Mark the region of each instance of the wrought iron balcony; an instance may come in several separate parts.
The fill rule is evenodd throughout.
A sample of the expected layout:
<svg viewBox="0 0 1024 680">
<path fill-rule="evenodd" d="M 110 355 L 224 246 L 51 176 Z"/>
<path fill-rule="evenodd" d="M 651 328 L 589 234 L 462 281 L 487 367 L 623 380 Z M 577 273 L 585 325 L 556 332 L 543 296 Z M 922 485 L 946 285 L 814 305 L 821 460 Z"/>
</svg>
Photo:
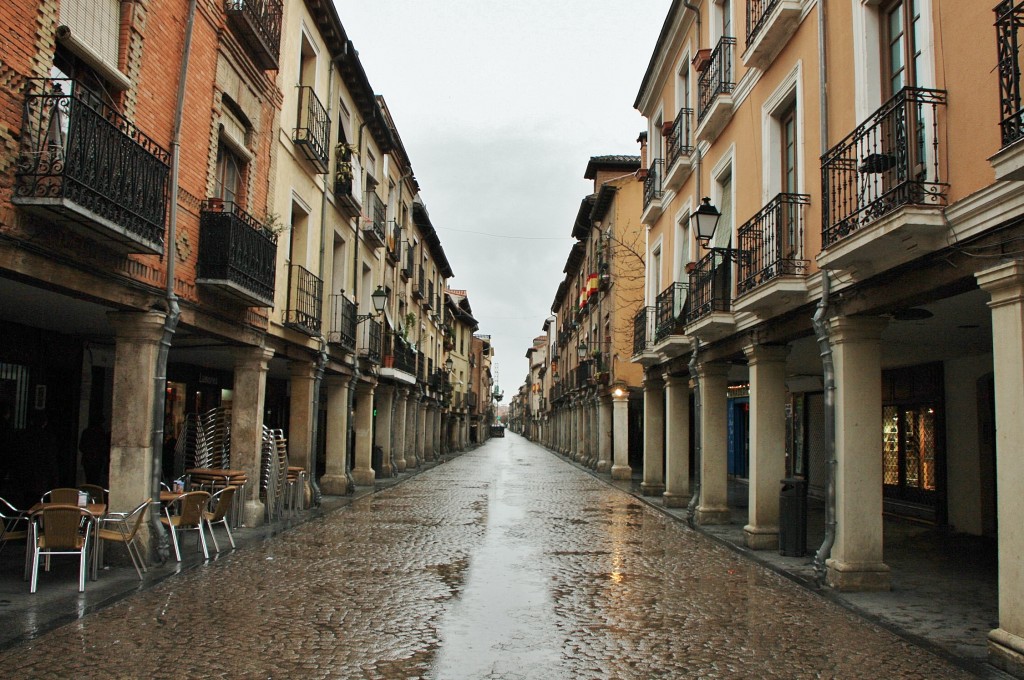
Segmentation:
<svg viewBox="0 0 1024 680">
<path fill-rule="evenodd" d="M 804 4 L 802 0 L 747 0 L 746 9 L 746 50 L 743 55 L 744 61 L 748 66 L 765 69 L 794 34 L 800 22 Z"/>
<path fill-rule="evenodd" d="M 712 250 L 698 261 L 690 276 L 690 308 L 686 318 L 687 324 L 697 321 L 715 312 L 731 312 L 732 267 L 730 260 L 720 251 Z"/>
<path fill-rule="evenodd" d="M 272 307 L 274 301 L 277 237 L 248 213 L 232 202 L 209 200 L 201 205 L 198 263 L 196 283 L 221 291 L 250 306 Z"/>
<path fill-rule="evenodd" d="M 391 221 L 388 225 L 388 238 L 386 252 L 390 261 L 397 264 L 401 258 L 401 249 L 402 241 L 401 237 L 402 231 L 400 226 L 395 221 Z"/>
<path fill-rule="evenodd" d="M 946 91 L 905 87 L 822 157 L 823 215 L 823 249 L 828 247 L 898 209 L 907 206 L 938 207 L 945 205 L 948 184 L 942 181 L 940 170 L 945 160 L 940 157 L 939 111 L 946 103 Z"/>
<path fill-rule="evenodd" d="M 121 253 L 163 254 L 167 208 L 170 154 L 119 113 L 102 102 L 89 90 L 71 79 L 29 79 L 26 84 L 22 126 L 15 171 L 15 186 L 11 202 L 32 213 L 101 242 Z"/>
<path fill-rule="evenodd" d="M 641 354 L 649 349 L 653 344 L 656 313 L 656 307 L 652 306 L 646 306 L 640 308 L 634 318 L 633 329 L 633 356 Z"/>
<path fill-rule="evenodd" d="M 394 360 L 393 367 L 410 375 L 416 375 L 416 365 L 417 353 L 411 346 L 397 338 L 393 349 Z"/>
<path fill-rule="evenodd" d="M 321 175 L 327 173 L 329 168 L 329 140 L 330 120 L 326 110 L 311 86 L 299 86 L 298 109 L 298 117 L 296 126 L 293 133 L 293 142 L 301 148 L 305 156 Z"/>
<path fill-rule="evenodd" d="M 681 332 L 681 327 L 685 318 L 685 314 L 688 298 L 688 283 L 674 282 L 656 296 L 655 313 L 655 342 L 659 342 L 671 335 Z"/>
<path fill-rule="evenodd" d="M 726 37 L 721 38 L 712 52 L 707 66 L 698 79 L 698 106 L 697 111 L 698 123 L 703 122 L 712 108 L 718 96 L 731 94 L 734 88 L 734 63 L 735 37 Z"/>
<path fill-rule="evenodd" d="M 365 321 L 362 326 L 361 344 L 359 348 L 359 355 L 365 358 L 370 362 L 374 364 L 381 364 L 382 350 L 383 328 L 381 323 L 371 318 Z"/>
<path fill-rule="evenodd" d="M 404 262 L 400 270 L 400 274 L 404 280 L 408 280 L 413 277 L 413 272 L 415 251 L 414 244 L 410 242 L 406 244 Z"/>
<path fill-rule="evenodd" d="M 416 280 L 414 282 L 412 288 L 412 296 L 414 300 L 422 300 L 426 292 L 426 282 L 425 271 L 421 265 L 417 270 Z"/>
<path fill-rule="evenodd" d="M 385 246 L 386 242 L 385 224 L 386 206 L 375 192 L 369 192 L 367 198 L 368 200 L 369 218 L 363 221 L 363 231 L 364 239 L 369 246 L 376 249 Z"/>
<path fill-rule="evenodd" d="M 255 63 L 263 70 L 277 70 L 280 47 L 282 12 L 282 0 L 226 0 L 225 9 L 229 24 L 247 46 Z"/>
<path fill-rule="evenodd" d="M 436 303 L 435 301 L 434 288 L 434 280 L 428 280 L 427 283 L 426 294 L 423 301 L 423 308 L 430 311 Z"/>
<path fill-rule="evenodd" d="M 996 21 L 1000 99 L 1000 122 L 1002 146 L 1006 147 L 1024 138 L 1024 107 L 1021 90 L 1021 69 L 1019 57 L 1020 41 L 1019 29 L 1024 26 L 1024 3 L 1020 0 L 1003 0 L 995 7 Z"/>
<path fill-rule="evenodd" d="M 663 195 L 663 188 L 662 183 L 664 171 L 664 159 L 654 159 L 651 164 L 644 182 L 644 192 L 643 197 L 645 210 L 655 201 L 660 201 Z"/>
<path fill-rule="evenodd" d="M 335 345 L 348 352 L 356 352 L 356 340 L 357 324 L 356 320 L 357 310 L 356 304 L 342 294 L 335 294 L 330 296 L 331 314 L 331 324 L 327 339 L 329 344 Z"/>
<path fill-rule="evenodd" d="M 337 144 L 336 149 L 336 154 L 334 180 L 334 193 L 339 210 L 347 217 L 355 217 L 361 213 L 361 198 L 358 191 L 355 175 L 359 172 L 358 164 L 355 162 L 354 153 L 351 147 L 346 144 Z"/>
<path fill-rule="evenodd" d="M 692 109 L 688 108 L 680 108 L 667 138 L 666 159 L 667 172 L 669 173 L 666 177 L 666 184 L 672 185 L 669 176 L 675 174 L 676 163 L 681 160 L 686 162 L 693 151 L 693 143 L 691 127 Z"/>
<path fill-rule="evenodd" d="M 291 264 L 289 272 L 289 281 L 288 302 L 284 325 L 311 336 L 319 335 L 321 328 L 321 314 L 323 281 L 300 265 Z"/>
<path fill-rule="evenodd" d="M 808 262 L 803 257 L 804 224 L 803 219 L 804 207 L 810 203 L 810 196 L 802 194 L 780 193 L 760 211 L 738 229 L 739 249 L 748 255 L 738 262 L 737 293 L 742 294 L 781 276 L 806 274 Z"/>
</svg>

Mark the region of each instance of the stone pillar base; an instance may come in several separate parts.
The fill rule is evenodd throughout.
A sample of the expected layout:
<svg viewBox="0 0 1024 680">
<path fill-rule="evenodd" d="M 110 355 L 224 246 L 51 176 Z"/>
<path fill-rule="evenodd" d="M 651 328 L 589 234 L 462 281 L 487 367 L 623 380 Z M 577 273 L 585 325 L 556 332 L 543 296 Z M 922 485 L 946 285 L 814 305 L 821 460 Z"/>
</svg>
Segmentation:
<svg viewBox="0 0 1024 680">
<path fill-rule="evenodd" d="M 407 468 L 407 461 L 404 459 L 399 459 L 395 461 L 395 467 L 396 471 L 400 473 L 405 471 Z"/>
<path fill-rule="evenodd" d="M 1024 677 L 1024 638 L 1013 634 L 1001 628 L 991 630 L 988 636 L 988 660 L 995 667 L 1017 677 Z"/>
<path fill-rule="evenodd" d="M 641 493 L 645 496 L 655 496 L 662 495 L 665 490 L 664 484 L 654 483 L 647 483 L 645 482 L 641 484 Z"/>
<path fill-rule="evenodd" d="M 701 525 L 725 525 L 731 523 L 731 514 L 728 508 L 701 506 L 697 508 L 695 515 L 696 522 Z"/>
<path fill-rule="evenodd" d="M 319 485 L 323 494 L 330 495 L 346 495 L 347 491 L 347 477 L 344 475 L 328 474 L 320 478 Z"/>
<path fill-rule="evenodd" d="M 688 506 L 691 497 L 688 495 L 683 495 L 666 492 L 663 494 L 664 506 L 670 508 L 683 508 Z"/>
<path fill-rule="evenodd" d="M 354 468 L 351 473 L 355 484 L 359 486 L 375 486 L 375 471 L 371 468 Z"/>
<path fill-rule="evenodd" d="M 745 545 L 749 548 L 755 550 L 777 550 L 779 546 L 778 528 L 773 526 L 768 527 L 747 525 L 744 529 Z"/>
<path fill-rule="evenodd" d="M 250 528 L 262 526 L 265 520 L 265 508 L 264 503 L 258 500 L 247 500 L 244 504 L 242 512 L 242 519 L 244 526 Z"/>
<path fill-rule="evenodd" d="M 827 584 L 834 589 L 845 592 L 863 592 L 886 591 L 891 590 L 891 579 L 890 568 L 882 562 L 846 563 L 830 558 L 826 563 L 827 572 L 826 576 Z"/>
<path fill-rule="evenodd" d="M 599 461 L 596 467 L 596 471 L 600 473 L 606 473 L 610 470 L 611 465 L 609 461 Z"/>
<path fill-rule="evenodd" d="M 631 467 L 627 465 L 623 466 L 613 465 L 611 468 L 611 476 L 613 480 L 630 480 L 632 477 L 632 471 Z"/>
</svg>

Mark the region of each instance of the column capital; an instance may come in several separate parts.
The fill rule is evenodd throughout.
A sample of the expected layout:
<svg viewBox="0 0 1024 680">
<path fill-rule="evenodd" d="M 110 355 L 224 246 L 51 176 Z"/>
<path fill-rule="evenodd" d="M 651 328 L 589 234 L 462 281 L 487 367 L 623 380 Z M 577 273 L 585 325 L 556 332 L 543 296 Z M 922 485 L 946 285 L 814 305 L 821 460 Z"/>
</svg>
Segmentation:
<svg viewBox="0 0 1024 680">
<path fill-rule="evenodd" d="M 384 383 L 382 382 L 377 384 L 376 389 L 376 393 L 383 395 L 393 395 L 398 391 L 395 386 L 389 383 Z"/>
<path fill-rule="evenodd" d="M 659 390 L 663 389 L 665 385 L 665 381 L 660 375 L 648 373 L 644 377 L 642 385 L 645 392 Z"/>
<path fill-rule="evenodd" d="M 356 385 L 356 394 L 363 396 L 371 396 L 374 394 L 377 384 L 373 382 L 358 381 Z"/>
<path fill-rule="evenodd" d="M 790 347 L 787 345 L 765 345 L 758 344 L 745 346 L 743 350 L 749 365 L 754 365 L 760 363 L 784 363 L 790 352 Z"/>
<path fill-rule="evenodd" d="M 690 381 L 690 376 L 686 375 L 682 375 L 666 374 L 664 380 L 664 384 L 666 388 L 681 386 L 689 387 Z"/>
<path fill-rule="evenodd" d="M 1021 301 L 1024 296 L 1024 261 L 1014 260 L 979 272 L 975 276 L 979 286 L 991 295 L 990 307 Z"/>
<path fill-rule="evenodd" d="M 288 363 L 289 375 L 293 378 L 303 378 L 312 380 L 316 377 L 317 367 L 315 361 L 309 360 L 293 360 Z"/>
<path fill-rule="evenodd" d="M 142 342 L 158 342 L 162 339 L 166 314 L 155 310 L 144 312 L 133 312 L 115 311 L 107 312 L 107 319 L 113 327 L 117 338 Z"/>
<path fill-rule="evenodd" d="M 729 371 L 729 365 L 724 362 L 715 361 L 711 362 L 699 362 L 697 365 L 697 374 L 702 379 L 709 377 L 726 377 Z"/>
<path fill-rule="evenodd" d="M 841 316 L 830 319 L 829 328 L 829 338 L 834 343 L 865 341 L 877 341 L 888 324 L 888 320 L 880 317 L 860 316 Z"/>
<path fill-rule="evenodd" d="M 275 353 L 274 350 L 261 346 L 245 346 L 236 348 L 232 352 L 234 359 L 234 365 L 236 370 L 255 370 L 266 371 L 268 367 L 268 363 L 273 357 Z"/>
<path fill-rule="evenodd" d="M 326 385 L 335 386 L 347 386 L 351 381 L 351 375 L 339 374 L 325 374 L 323 379 Z"/>
</svg>

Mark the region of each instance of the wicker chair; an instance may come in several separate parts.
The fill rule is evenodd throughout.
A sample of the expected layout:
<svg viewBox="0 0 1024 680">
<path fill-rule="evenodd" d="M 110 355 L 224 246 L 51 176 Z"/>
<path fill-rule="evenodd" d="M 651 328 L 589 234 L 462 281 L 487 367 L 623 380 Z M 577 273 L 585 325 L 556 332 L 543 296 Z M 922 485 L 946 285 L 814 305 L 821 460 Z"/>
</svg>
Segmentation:
<svg viewBox="0 0 1024 680">
<path fill-rule="evenodd" d="M 238 487 L 229 485 L 211 496 L 209 504 L 213 509 L 204 512 L 204 519 L 208 527 L 216 550 L 219 554 L 219 548 L 213 528 L 213 524 L 222 524 L 227 534 L 231 547 L 236 548 L 233 539 L 230 529 L 229 515 L 236 492 Z"/>
<path fill-rule="evenodd" d="M 200 544 L 205 558 L 209 558 L 203 527 L 205 521 L 204 513 L 210 497 L 209 493 L 205 491 L 193 491 L 182 494 L 165 508 L 161 522 L 169 528 L 177 562 L 181 560 L 180 548 L 177 534 L 181 531 L 198 531 Z M 172 514 L 171 508 L 177 509 L 176 514 Z"/>
<path fill-rule="evenodd" d="M 0 550 L 1 552 L 7 541 L 14 540 L 22 540 L 27 539 L 28 533 L 29 517 L 22 511 L 17 509 L 11 503 L 0 497 L 0 523 L 2 523 L 2 533 L 0 533 Z"/>
<path fill-rule="evenodd" d="M 91 530 L 95 518 L 89 511 L 76 505 L 53 503 L 49 504 L 32 514 L 31 553 L 32 569 L 31 573 L 30 592 L 35 593 L 37 588 L 39 564 L 41 558 L 46 556 L 48 565 L 51 555 L 78 555 L 80 560 L 79 571 L 79 592 L 84 592 L 87 570 L 87 556 Z"/>
<path fill-rule="evenodd" d="M 109 495 L 109 491 L 101 486 L 92 484 L 80 484 L 78 490 L 86 492 L 88 494 L 90 503 L 99 503 L 106 504 Z"/>
<path fill-rule="evenodd" d="M 79 489 L 75 488 L 55 488 L 44 493 L 40 499 L 42 503 L 66 504 L 77 505 L 79 496 Z"/>
<path fill-rule="evenodd" d="M 143 572 L 147 571 L 145 560 L 139 547 L 135 542 L 139 531 L 145 519 L 147 509 L 153 500 L 149 498 L 128 513 L 116 512 L 111 512 L 104 516 L 97 532 L 97 538 L 102 541 L 107 541 L 124 544 L 140 579 L 143 580 Z"/>
</svg>

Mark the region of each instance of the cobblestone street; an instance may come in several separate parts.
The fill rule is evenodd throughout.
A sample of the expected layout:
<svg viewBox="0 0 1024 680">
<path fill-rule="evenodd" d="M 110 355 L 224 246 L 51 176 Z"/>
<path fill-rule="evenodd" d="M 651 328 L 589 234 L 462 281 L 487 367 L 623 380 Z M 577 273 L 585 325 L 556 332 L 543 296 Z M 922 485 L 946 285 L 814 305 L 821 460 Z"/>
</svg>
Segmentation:
<svg viewBox="0 0 1024 680">
<path fill-rule="evenodd" d="M 743 558 L 513 433 L 397 485 L 265 542 L 235 552 L 2 654 L 0 664 L 7 678 L 61 677 L 588 678 L 968 678 L 970 674 Z"/>
</svg>

